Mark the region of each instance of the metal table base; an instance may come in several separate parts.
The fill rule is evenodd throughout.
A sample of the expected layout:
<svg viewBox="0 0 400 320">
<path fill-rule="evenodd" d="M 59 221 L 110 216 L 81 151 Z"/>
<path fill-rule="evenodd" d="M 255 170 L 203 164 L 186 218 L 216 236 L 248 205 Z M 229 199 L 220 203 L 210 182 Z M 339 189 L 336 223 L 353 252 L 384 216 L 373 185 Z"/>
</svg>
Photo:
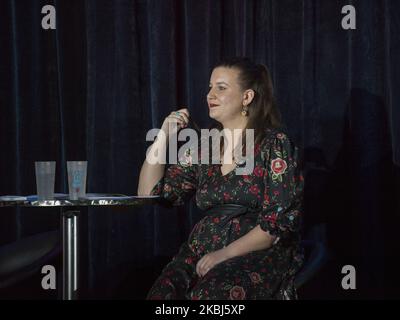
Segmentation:
<svg viewBox="0 0 400 320">
<path fill-rule="evenodd" d="M 78 221 L 79 211 L 66 211 L 62 210 L 62 234 L 63 256 L 63 289 L 62 296 L 63 300 L 73 300 L 78 298 L 78 265 L 79 261 L 78 254 Z"/>
</svg>

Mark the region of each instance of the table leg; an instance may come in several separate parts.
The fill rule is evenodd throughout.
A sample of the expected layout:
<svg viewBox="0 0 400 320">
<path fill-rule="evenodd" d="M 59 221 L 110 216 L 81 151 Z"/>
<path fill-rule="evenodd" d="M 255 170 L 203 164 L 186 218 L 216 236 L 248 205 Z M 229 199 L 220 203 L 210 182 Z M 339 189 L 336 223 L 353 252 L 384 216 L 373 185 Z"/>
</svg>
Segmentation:
<svg viewBox="0 0 400 320">
<path fill-rule="evenodd" d="M 63 242 L 63 300 L 72 300 L 77 299 L 78 295 L 78 219 L 79 211 L 73 210 L 75 211 L 66 211 L 62 213 Z"/>
</svg>

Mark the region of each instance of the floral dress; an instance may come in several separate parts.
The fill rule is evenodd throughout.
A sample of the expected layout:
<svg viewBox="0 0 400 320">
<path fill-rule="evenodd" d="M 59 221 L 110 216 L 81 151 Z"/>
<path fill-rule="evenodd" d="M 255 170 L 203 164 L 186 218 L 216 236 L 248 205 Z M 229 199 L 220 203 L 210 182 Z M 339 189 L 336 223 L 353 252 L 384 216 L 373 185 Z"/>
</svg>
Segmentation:
<svg viewBox="0 0 400 320">
<path fill-rule="evenodd" d="M 258 214 L 246 214 L 232 219 L 225 224 L 219 223 L 226 217 L 222 215 L 206 215 L 195 225 L 188 239 L 182 246 L 171 262 L 165 267 L 147 295 L 147 299 L 234 299 L 297 299 L 297 294 L 294 285 L 294 277 L 301 267 L 303 260 L 303 256 L 300 244 L 300 224 L 304 183 L 299 161 L 299 154 L 297 148 L 282 129 L 266 129 L 267 133 L 263 141 L 254 147 L 254 171 L 248 175 L 235 175 L 235 169 L 223 176 L 220 164 L 196 164 L 180 163 L 168 166 L 163 177 L 153 189 L 152 194 L 159 195 L 173 205 L 180 205 L 194 194 L 198 208 L 205 210 L 213 206 L 230 203 L 243 205 L 254 209 Z M 221 249 L 246 234 L 258 225 L 262 230 L 267 231 L 277 239 L 270 248 L 251 252 L 244 255 L 235 257 L 218 264 L 208 271 L 202 278 L 196 274 L 196 264 L 205 254 Z"/>
</svg>

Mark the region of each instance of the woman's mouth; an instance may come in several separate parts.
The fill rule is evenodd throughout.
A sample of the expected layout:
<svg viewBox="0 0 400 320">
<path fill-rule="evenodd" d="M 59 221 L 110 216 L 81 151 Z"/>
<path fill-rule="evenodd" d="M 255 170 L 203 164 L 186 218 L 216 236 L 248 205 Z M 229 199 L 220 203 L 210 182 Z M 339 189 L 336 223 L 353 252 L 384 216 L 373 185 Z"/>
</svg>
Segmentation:
<svg viewBox="0 0 400 320">
<path fill-rule="evenodd" d="M 214 108 L 219 106 L 216 104 L 209 103 L 209 108 Z"/>
</svg>

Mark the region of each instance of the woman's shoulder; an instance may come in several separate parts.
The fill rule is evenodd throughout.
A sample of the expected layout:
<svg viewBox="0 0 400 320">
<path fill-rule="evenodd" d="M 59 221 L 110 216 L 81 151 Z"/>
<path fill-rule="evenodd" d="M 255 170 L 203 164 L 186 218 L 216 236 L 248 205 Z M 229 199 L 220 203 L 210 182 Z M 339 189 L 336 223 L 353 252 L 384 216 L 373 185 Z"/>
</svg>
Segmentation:
<svg viewBox="0 0 400 320">
<path fill-rule="evenodd" d="M 278 127 L 280 128 L 265 128 L 264 135 L 264 136 L 260 144 L 261 149 L 263 149 L 270 148 L 272 144 L 273 145 L 280 143 L 290 142 L 290 139 L 288 133 L 286 129 L 282 127 Z"/>
<path fill-rule="evenodd" d="M 260 150 L 261 154 L 261 158 L 264 160 L 268 160 L 272 153 L 292 153 L 292 150 L 296 150 L 297 148 L 289 136 L 288 132 L 285 128 L 279 127 L 281 128 L 266 128 L 264 137 L 258 146 L 256 146 L 257 151 Z"/>
</svg>

